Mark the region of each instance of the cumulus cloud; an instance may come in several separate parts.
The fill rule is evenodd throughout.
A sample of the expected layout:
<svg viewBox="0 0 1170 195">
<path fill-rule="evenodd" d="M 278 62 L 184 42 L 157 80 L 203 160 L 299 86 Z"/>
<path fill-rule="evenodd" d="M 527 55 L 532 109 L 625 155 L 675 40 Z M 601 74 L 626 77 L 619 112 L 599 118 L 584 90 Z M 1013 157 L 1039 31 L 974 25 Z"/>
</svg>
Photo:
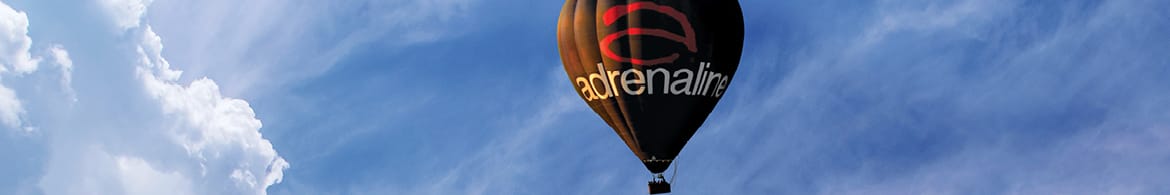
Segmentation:
<svg viewBox="0 0 1170 195">
<path fill-rule="evenodd" d="M 139 27 L 143 16 L 146 12 L 149 6 L 154 0 L 100 0 L 99 3 L 104 9 L 116 27 L 123 31 L 138 27 Z"/>
<path fill-rule="evenodd" d="M 21 120 L 22 115 L 26 112 L 20 101 L 17 97 L 15 91 L 5 86 L 0 85 L 0 122 L 10 128 L 16 128 L 20 127 L 22 123 Z"/>
<path fill-rule="evenodd" d="M 185 148 L 188 154 L 202 166 L 201 175 L 211 179 L 229 179 L 235 182 L 237 188 L 250 194 L 265 194 L 268 187 L 282 180 L 284 169 L 289 167 L 289 163 L 279 156 L 269 141 L 260 134 L 261 122 L 245 100 L 223 97 L 219 88 L 212 79 L 200 78 L 185 86 L 178 83 L 182 72 L 172 69 L 161 53 L 163 46 L 160 36 L 149 26 L 144 26 L 138 49 L 139 58 L 138 76 L 142 81 L 146 92 L 159 101 L 164 112 L 180 118 L 178 122 L 183 126 L 172 129 L 172 139 Z"/>
<path fill-rule="evenodd" d="M 32 44 L 32 39 L 27 35 L 29 23 L 26 13 L 18 11 L 0 1 L 0 73 L 12 71 L 19 75 L 26 74 L 36 71 L 38 65 L 41 59 L 33 56 L 29 51 Z M 0 121 L 6 126 L 10 128 L 20 128 L 22 125 L 22 117 L 26 112 L 20 100 L 17 96 L 15 91 L 8 87 L 0 83 Z"/>
<path fill-rule="evenodd" d="M 10 68 L 18 73 L 24 74 L 36 71 L 40 59 L 33 57 L 29 51 L 32 45 L 32 39 L 27 35 L 29 23 L 26 13 L 18 11 L 0 1 L 0 64 L 4 64 L 0 71 L 4 71 Z"/>
<path fill-rule="evenodd" d="M 116 166 L 122 187 L 126 194 L 167 194 L 184 195 L 193 193 L 191 181 L 185 176 L 180 173 L 172 171 L 163 171 L 157 170 L 148 162 L 140 158 L 120 156 L 115 158 Z"/>
<path fill-rule="evenodd" d="M 70 121 L 53 126 L 49 139 L 51 153 L 39 185 L 46 194 L 68 194 L 87 193 L 110 194 L 265 194 L 268 187 L 281 182 L 284 170 L 290 166 L 260 133 L 262 124 L 247 101 L 222 95 L 219 85 L 207 77 L 188 82 L 182 81 L 183 72 L 173 67 L 163 55 L 163 40 L 149 24 L 138 23 L 151 1 L 103 1 L 103 10 L 116 21 L 116 26 L 125 30 L 116 40 L 131 46 L 132 50 L 116 51 L 129 53 L 130 59 L 93 62 L 72 59 L 70 53 L 83 55 L 96 52 L 91 50 L 67 50 L 61 45 L 52 45 L 46 53 L 61 70 L 61 85 L 71 92 L 75 63 L 101 65 L 105 67 L 76 72 L 81 80 L 102 80 L 98 85 L 79 80 L 78 92 L 92 91 L 73 97 L 83 99 L 73 107 L 57 111 L 66 112 L 60 116 L 46 117 L 46 121 Z M 99 45 L 82 48 L 120 47 Z M 6 94 L 0 89 L 0 98 Z M 92 86 L 100 89 L 89 90 Z"/>
<path fill-rule="evenodd" d="M 150 27 L 146 25 L 138 52 L 142 60 L 138 69 L 138 75 L 148 93 L 160 102 L 165 113 L 179 116 L 184 127 L 175 129 L 173 138 L 187 151 L 188 155 L 200 161 L 200 166 L 206 169 L 222 169 L 231 175 L 207 175 L 212 178 L 229 178 L 235 181 L 242 190 L 263 194 L 266 188 L 281 181 L 283 172 L 289 165 L 284 159 L 278 156 L 271 143 L 262 137 L 259 131 L 262 125 L 247 102 L 243 100 L 223 97 L 216 82 L 206 78 L 196 80 L 185 86 L 178 84 L 180 71 L 170 69 L 169 65 L 161 55 L 162 46 L 161 39 Z M 240 156 L 228 156 L 224 154 L 236 154 Z M 215 170 L 209 172 L 221 172 Z"/>
</svg>

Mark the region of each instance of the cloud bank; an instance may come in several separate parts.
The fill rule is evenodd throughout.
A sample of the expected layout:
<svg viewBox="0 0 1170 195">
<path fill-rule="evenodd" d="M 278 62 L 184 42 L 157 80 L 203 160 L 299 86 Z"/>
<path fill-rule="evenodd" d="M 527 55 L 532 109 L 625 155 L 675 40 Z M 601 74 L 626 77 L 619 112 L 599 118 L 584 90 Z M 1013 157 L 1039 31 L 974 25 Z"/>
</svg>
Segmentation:
<svg viewBox="0 0 1170 195">
<path fill-rule="evenodd" d="M 0 1 L 0 66 L 0 74 L 7 76 L 26 74 L 36 71 L 41 59 L 33 56 L 30 52 L 32 44 L 32 40 L 28 35 L 28 29 L 29 23 L 27 14 L 16 10 Z M 26 111 L 25 110 L 15 91 L 10 88 L 0 84 L 0 121 L 6 126 L 10 128 L 20 128 L 22 125 L 22 117 Z"/>
<path fill-rule="evenodd" d="M 290 166 L 284 159 L 278 156 L 271 143 L 262 137 L 259 131 L 262 125 L 247 102 L 243 100 L 223 97 L 216 83 L 206 78 L 195 80 L 185 87 L 177 83 L 182 72 L 171 69 L 169 63 L 160 55 L 163 47 L 160 37 L 147 25 L 143 30 L 143 37 L 137 51 L 142 59 L 137 70 L 145 88 L 152 97 L 160 102 L 164 113 L 179 117 L 178 126 L 171 130 L 172 139 L 183 147 L 191 158 L 199 162 L 202 177 L 223 179 L 228 178 L 235 182 L 235 186 L 218 186 L 238 188 L 249 194 L 264 194 L 267 187 L 280 182 L 284 171 Z"/>
<path fill-rule="evenodd" d="M 183 72 L 170 65 L 163 53 L 163 40 L 144 19 L 151 1 L 99 1 L 97 12 L 113 25 L 89 30 L 86 25 L 74 25 L 78 29 L 70 36 L 84 36 L 86 40 L 106 40 L 110 41 L 76 41 L 48 34 L 42 37 L 29 34 L 30 15 L 0 2 L 0 76 L 11 86 L 0 85 L 0 121 L 10 129 L 22 130 L 17 135 L 6 131 L 0 139 L 20 141 L 29 145 L 14 145 L 16 150 L 34 150 L 44 148 L 45 153 L 33 154 L 20 153 L 11 159 L 26 159 L 40 165 L 21 168 L 35 171 L 30 175 L 11 175 L 18 184 L 15 189 L 6 189 L 8 180 L 0 181 L 0 193 L 33 194 L 267 194 L 267 188 L 282 181 L 284 172 L 290 165 L 260 133 L 262 124 L 246 100 L 223 96 L 216 82 L 208 78 L 183 81 Z M 34 42 L 34 37 L 68 42 L 64 44 Z M 38 71 L 42 61 L 52 66 L 52 71 Z M 66 49 L 66 44 L 75 44 L 72 49 Z M 51 14 L 29 11 L 33 14 Z"/>
</svg>

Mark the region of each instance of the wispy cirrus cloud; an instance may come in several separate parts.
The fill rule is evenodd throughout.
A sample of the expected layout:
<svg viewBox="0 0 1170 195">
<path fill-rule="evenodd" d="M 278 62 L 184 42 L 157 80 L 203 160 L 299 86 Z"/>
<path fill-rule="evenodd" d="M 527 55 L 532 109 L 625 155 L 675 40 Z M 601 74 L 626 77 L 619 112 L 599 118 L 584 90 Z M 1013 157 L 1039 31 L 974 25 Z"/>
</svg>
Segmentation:
<svg viewBox="0 0 1170 195">
<path fill-rule="evenodd" d="M 396 1 L 346 2 L 273 1 L 101 1 L 74 14 L 87 18 L 86 9 L 99 9 L 93 17 L 110 20 L 100 29 L 76 29 L 85 32 L 117 32 L 112 35 L 74 34 L 84 40 L 50 45 L 39 40 L 61 40 L 26 23 L 13 42 L 39 41 L 19 50 L 32 58 L 59 65 L 63 74 L 19 73 L 13 65 L 3 77 L 12 101 L 18 126 L 35 126 L 42 134 L 0 134 L 4 146 L 45 140 L 45 154 L 12 158 L 35 172 L 31 179 L 0 180 L 0 188 L 19 184 L 18 193 L 74 194 L 88 192 L 111 194 L 261 194 L 272 188 L 274 194 L 386 194 L 644 194 L 645 171 L 620 140 L 576 96 L 560 71 L 555 49 L 555 16 L 561 2 Z M 1162 2 L 1026 1 L 841 1 L 743 1 L 748 23 L 745 59 L 728 95 L 678 159 L 676 193 L 733 194 L 1162 194 L 1166 161 L 1168 104 L 1164 36 L 1170 29 Z M 73 80 L 74 105 L 39 88 L 60 86 L 57 79 Z M 0 155 L 38 153 L 35 146 L 28 151 L 0 148 Z M 58 15 L 29 8 L 27 15 L 38 25 L 37 15 Z"/>
<path fill-rule="evenodd" d="M 1165 176 L 1144 172 L 1157 171 L 1167 155 L 1165 147 L 1148 144 L 1164 139 L 1165 116 L 1170 115 L 1164 77 L 1167 57 L 1157 54 L 1170 48 L 1149 43 L 1170 29 L 1170 19 L 1153 7 L 1166 7 L 1166 3 L 1073 1 L 1058 3 L 987 1 L 908 2 L 881 1 L 835 17 L 847 19 L 837 23 L 792 22 L 800 27 L 770 35 L 768 44 L 749 44 L 744 65 L 724 114 L 717 115 L 709 131 L 701 131 L 692 145 L 695 159 L 714 159 L 681 170 L 706 177 L 681 186 L 704 192 L 832 194 L 1156 194 L 1164 191 Z M 812 40 L 788 41 L 796 46 L 779 46 L 785 36 L 816 36 Z M 753 25 L 774 25 L 788 21 L 758 21 Z M 728 182 L 716 182 L 705 178 L 733 178 Z"/>
<path fill-rule="evenodd" d="M 153 9 L 161 10 L 148 15 L 156 30 L 175 39 L 167 45 L 177 54 L 169 58 L 182 65 L 184 70 L 197 74 L 211 76 L 226 84 L 224 90 L 226 94 L 258 97 L 279 94 L 291 86 L 324 74 L 353 55 L 359 55 L 368 48 L 376 48 L 389 54 L 407 47 L 461 36 L 464 29 L 479 26 L 475 21 L 473 7 L 480 3 L 470 0 L 415 1 L 358 1 L 348 2 L 259 0 L 243 2 L 228 0 L 204 1 L 162 1 L 155 4 Z M 203 9 L 188 9 L 196 6 Z"/>
<path fill-rule="evenodd" d="M 60 75 L 60 86 L 69 97 L 68 98 L 74 102 L 78 101 L 72 85 L 73 79 L 73 62 L 64 46 L 60 45 L 52 45 L 48 51 L 48 56 L 50 56 L 54 64 L 59 68 Z"/>
</svg>

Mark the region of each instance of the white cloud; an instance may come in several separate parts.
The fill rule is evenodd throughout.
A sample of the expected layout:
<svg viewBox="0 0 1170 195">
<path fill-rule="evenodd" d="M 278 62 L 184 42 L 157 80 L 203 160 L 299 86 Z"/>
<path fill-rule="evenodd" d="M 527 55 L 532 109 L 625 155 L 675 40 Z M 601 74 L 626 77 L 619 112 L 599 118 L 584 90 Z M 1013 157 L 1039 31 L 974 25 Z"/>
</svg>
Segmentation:
<svg viewBox="0 0 1170 195">
<path fill-rule="evenodd" d="M 66 112 L 42 119 L 53 123 L 49 139 L 51 153 L 39 185 L 46 194 L 70 194 L 85 193 L 108 194 L 266 194 L 267 187 L 281 182 L 284 170 L 290 166 L 260 133 L 262 124 L 247 101 L 223 96 L 218 83 L 205 77 L 184 84 L 180 79 L 184 72 L 173 68 L 163 54 L 163 39 L 148 25 L 128 21 L 139 21 L 151 1 L 103 1 L 103 9 L 128 36 L 108 37 L 132 46 L 132 50 L 120 50 L 108 52 L 126 52 L 132 55 L 106 55 L 134 57 L 129 59 L 105 59 L 110 61 L 89 61 L 85 56 L 100 52 L 77 48 L 125 48 L 114 45 L 78 46 L 69 51 L 59 45 L 52 45 L 46 52 L 61 69 L 61 86 L 71 88 L 74 73 L 78 74 L 78 89 L 81 100 L 73 107 L 51 111 Z M 73 71 L 75 63 L 102 67 Z M 99 33 L 81 36 L 108 36 Z M 0 98 L 6 92 L 0 88 Z"/>
<path fill-rule="evenodd" d="M 30 22 L 25 12 L 19 11 L 0 1 L 0 72 L 9 75 L 24 76 L 37 71 L 40 63 L 44 59 L 40 56 L 34 55 L 30 52 L 33 42 L 32 38 L 28 35 Z M 27 112 L 16 91 L 0 83 L 0 122 L 10 128 L 18 128 L 31 132 L 34 128 L 25 124 L 24 119 Z M 64 48 L 58 44 L 48 50 L 55 63 L 62 68 L 63 75 L 62 87 L 73 97 L 72 87 L 68 85 L 71 79 L 72 62 Z"/>
<path fill-rule="evenodd" d="M 139 194 L 143 195 L 154 194 L 167 194 L 182 195 L 191 194 L 192 190 L 191 182 L 181 173 L 173 171 L 167 172 L 157 170 L 148 162 L 139 158 L 122 156 L 115 158 L 117 168 L 125 194 Z"/>
<path fill-rule="evenodd" d="M 60 70 L 60 85 L 61 87 L 69 97 L 69 99 L 75 102 L 77 101 L 76 95 L 72 86 L 73 62 L 69 55 L 68 51 L 64 47 L 60 45 L 53 45 L 49 50 L 49 55 L 53 60 L 54 64 L 58 66 Z"/>
<path fill-rule="evenodd" d="M 35 58 L 29 53 L 32 43 L 32 39 L 27 35 L 29 23 L 26 13 L 17 11 L 4 3 L 0 2 L 0 64 L 4 65 L 0 70 L 5 72 L 8 68 L 12 68 L 15 72 L 23 74 L 32 72 L 36 70 L 40 60 L 39 58 Z"/>
<path fill-rule="evenodd" d="M 146 13 L 147 9 L 154 0 L 100 0 L 99 3 L 101 5 L 117 27 L 121 30 L 125 31 L 134 28 L 139 27 L 143 16 Z"/>
<path fill-rule="evenodd" d="M 29 23 L 26 13 L 18 11 L 0 1 L 0 73 L 8 72 L 11 68 L 18 75 L 30 73 L 36 71 L 40 58 L 33 57 L 29 51 L 32 44 L 32 39 L 27 35 Z M 8 87 L 0 83 L 0 121 L 6 126 L 10 128 L 20 128 L 22 125 L 22 118 L 26 111 L 21 101 L 17 96 L 15 91 Z M 26 132 L 32 128 L 25 127 Z"/>
<path fill-rule="evenodd" d="M 0 85 L 0 122 L 10 128 L 17 128 L 21 126 L 21 118 L 26 111 L 20 101 L 16 96 L 15 91 L 1 84 Z"/>
<path fill-rule="evenodd" d="M 178 116 L 183 127 L 173 129 L 173 139 L 184 148 L 191 157 L 198 161 L 204 176 L 209 178 L 232 179 L 242 191 L 254 194 L 265 194 L 266 188 L 281 181 L 284 170 L 290 166 L 284 159 L 278 156 L 271 143 L 262 137 L 259 131 L 262 125 L 247 101 L 222 96 L 218 84 L 207 78 L 197 79 L 185 87 L 177 83 L 182 71 L 170 69 L 170 65 L 161 53 L 163 46 L 160 38 L 148 24 L 143 29 L 141 42 L 137 50 L 140 57 L 138 74 L 148 94 L 160 102 L 164 113 Z M 213 173 L 230 173 L 230 175 L 217 175 Z"/>
</svg>

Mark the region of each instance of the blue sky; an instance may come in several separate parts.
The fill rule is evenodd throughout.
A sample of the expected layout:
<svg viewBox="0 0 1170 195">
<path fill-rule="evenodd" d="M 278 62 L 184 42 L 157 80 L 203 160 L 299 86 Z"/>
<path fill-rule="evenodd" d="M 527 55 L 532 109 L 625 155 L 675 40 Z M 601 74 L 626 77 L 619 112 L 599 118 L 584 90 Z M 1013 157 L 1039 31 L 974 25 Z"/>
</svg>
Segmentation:
<svg viewBox="0 0 1170 195">
<path fill-rule="evenodd" d="M 202 1 L 151 0 L 0 0 L 0 153 L 0 194 L 643 194 L 649 175 L 623 143 L 575 94 L 561 68 L 555 40 L 556 17 L 563 1 L 401 0 L 361 1 L 210 0 Z M 674 194 L 1170 194 L 1170 86 L 1169 1 L 1019 1 L 1001 0 L 895 1 L 792 1 L 742 1 L 747 25 L 743 61 L 726 96 L 679 157 Z"/>
</svg>

